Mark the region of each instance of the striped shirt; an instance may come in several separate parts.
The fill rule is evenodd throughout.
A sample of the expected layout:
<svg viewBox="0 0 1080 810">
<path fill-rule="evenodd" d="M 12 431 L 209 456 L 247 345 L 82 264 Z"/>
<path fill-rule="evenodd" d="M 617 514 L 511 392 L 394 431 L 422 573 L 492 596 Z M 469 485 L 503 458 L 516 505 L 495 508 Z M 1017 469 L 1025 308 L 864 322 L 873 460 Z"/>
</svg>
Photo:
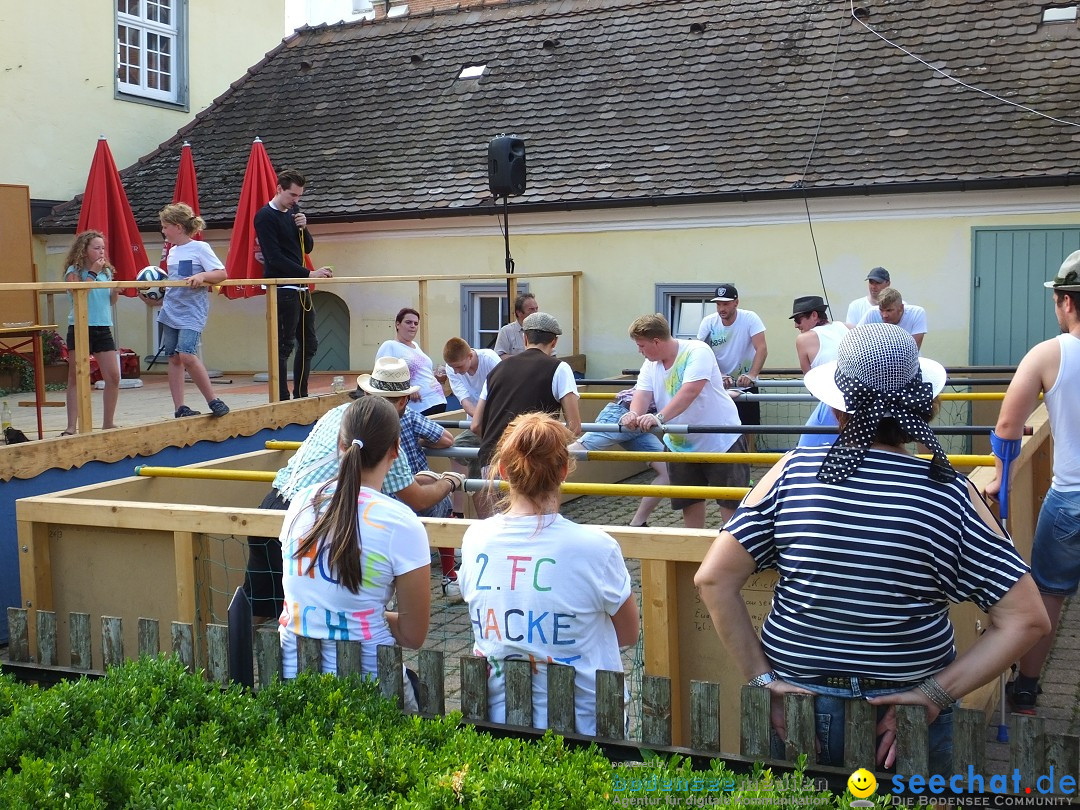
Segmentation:
<svg viewBox="0 0 1080 810">
<path fill-rule="evenodd" d="M 767 656 L 781 677 L 808 678 L 841 674 L 904 681 L 916 681 L 942 670 L 955 656 L 953 629 L 948 617 L 948 602 L 972 601 L 984 611 L 996 603 L 1028 570 L 1008 537 L 1002 537 L 985 524 L 972 505 L 964 475 L 945 485 L 928 478 L 928 460 L 870 449 L 858 471 L 835 486 L 819 482 L 816 477 L 827 448 L 797 449 L 770 491 L 757 505 L 742 504 L 726 528 L 755 559 L 758 570 L 777 569 L 780 578 L 760 637 Z"/>
</svg>

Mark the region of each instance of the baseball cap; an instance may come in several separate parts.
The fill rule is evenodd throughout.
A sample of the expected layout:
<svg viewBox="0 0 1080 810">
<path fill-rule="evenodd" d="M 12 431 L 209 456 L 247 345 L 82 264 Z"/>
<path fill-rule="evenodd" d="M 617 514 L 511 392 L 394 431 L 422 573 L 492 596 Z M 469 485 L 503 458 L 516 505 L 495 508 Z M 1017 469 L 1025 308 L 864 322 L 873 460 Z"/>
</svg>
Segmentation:
<svg viewBox="0 0 1080 810">
<path fill-rule="evenodd" d="M 716 288 L 716 296 L 710 300 L 713 302 L 720 302 L 733 301 L 739 298 L 739 294 L 735 285 L 728 283 L 723 283 Z"/>
<path fill-rule="evenodd" d="M 872 269 L 867 275 L 866 280 L 870 280 L 887 283 L 891 282 L 890 273 L 884 268 L 879 266 Z"/>
</svg>

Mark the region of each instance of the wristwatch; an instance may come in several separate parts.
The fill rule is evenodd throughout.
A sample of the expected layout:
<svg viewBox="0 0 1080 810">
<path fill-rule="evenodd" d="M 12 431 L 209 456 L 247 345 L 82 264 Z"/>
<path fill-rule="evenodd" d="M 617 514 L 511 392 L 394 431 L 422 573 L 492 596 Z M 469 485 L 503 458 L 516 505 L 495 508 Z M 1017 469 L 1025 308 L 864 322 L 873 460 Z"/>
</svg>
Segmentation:
<svg viewBox="0 0 1080 810">
<path fill-rule="evenodd" d="M 656 421 L 661 425 L 665 425 L 665 419 L 662 412 L 655 413 Z"/>
<path fill-rule="evenodd" d="M 749 681 L 747 685 L 757 687 L 764 687 L 773 682 L 778 680 L 778 677 L 774 671 L 769 671 L 756 676 Z"/>
</svg>

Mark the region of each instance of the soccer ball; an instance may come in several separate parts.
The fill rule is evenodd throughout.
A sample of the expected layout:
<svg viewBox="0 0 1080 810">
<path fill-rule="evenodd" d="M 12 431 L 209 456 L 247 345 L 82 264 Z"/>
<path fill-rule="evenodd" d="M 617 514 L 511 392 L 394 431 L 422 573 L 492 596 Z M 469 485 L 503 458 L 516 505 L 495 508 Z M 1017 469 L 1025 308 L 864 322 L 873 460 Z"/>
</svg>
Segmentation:
<svg viewBox="0 0 1080 810">
<path fill-rule="evenodd" d="M 138 272 L 136 276 L 136 280 L 142 282 L 165 281 L 168 277 L 158 266 L 147 266 Z M 156 304 L 161 302 L 166 292 L 165 288 L 143 288 L 138 291 L 139 296 L 146 302 L 152 304 Z"/>
</svg>

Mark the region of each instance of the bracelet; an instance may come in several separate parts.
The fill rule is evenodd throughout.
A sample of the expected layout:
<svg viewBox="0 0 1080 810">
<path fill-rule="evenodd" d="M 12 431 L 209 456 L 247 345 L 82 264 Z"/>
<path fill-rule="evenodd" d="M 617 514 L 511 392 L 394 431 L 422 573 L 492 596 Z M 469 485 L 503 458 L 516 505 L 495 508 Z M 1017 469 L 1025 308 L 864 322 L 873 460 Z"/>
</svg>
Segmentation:
<svg viewBox="0 0 1080 810">
<path fill-rule="evenodd" d="M 958 700 L 952 696 L 942 688 L 935 678 L 931 676 L 919 683 L 918 688 L 936 705 L 942 710 L 950 709 Z"/>
</svg>

